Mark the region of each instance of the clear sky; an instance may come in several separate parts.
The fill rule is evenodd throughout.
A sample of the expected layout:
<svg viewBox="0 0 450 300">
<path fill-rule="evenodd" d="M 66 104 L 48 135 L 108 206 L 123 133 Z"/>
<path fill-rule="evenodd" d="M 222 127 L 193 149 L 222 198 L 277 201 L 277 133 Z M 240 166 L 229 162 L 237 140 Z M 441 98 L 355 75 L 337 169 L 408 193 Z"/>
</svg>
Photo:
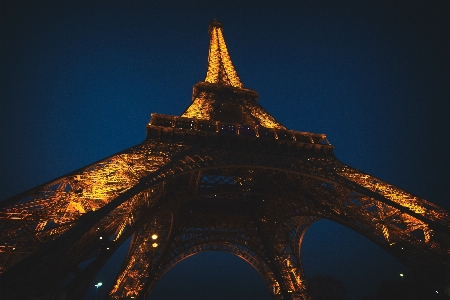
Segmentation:
<svg viewBox="0 0 450 300">
<path fill-rule="evenodd" d="M 450 203 L 446 189 L 450 184 L 449 168 L 450 30 L 450 5 L 448 1 L 346 1 L 337 3 L 320 1 L 140 1 L 20 1 L 5 0 L 0 4 L 0 195 L 3 199 L 137 144 L 145 138 L 145 128 L 151 112 L 178 115 L 190 104 L 192 85 L 205 79 L 209 39 L 208 22 L 214 18 L 224 23 L 224 33 L 231 59 L 245 87 L 258 90 L 260 104 L 289 129 L 327 134 L 328 140 L 334 145 L 337 158 L 350 165 L 449 209 Z M 350 299 L 360 299 L 366 294 L 374 293 L 381 279 L 397 277 L 403 268 L 370 242 L 345 228 L 325 221 L 313 225 L 304 239 L 303 258 L 307 277 L 319 273 L 335 275 L 343 280 Z M 202 298 L 195 293 L 202 290 L 204 299 L 225 296 L 229 289 L 246 299 L 269 297 L 255 271 L 229 255 L 207 253 L 184 261 L 172 269 L 155 288 L 154 299 L 164 299 L 164 293 L 182 291 L 186 298 Z"/>
</svg>

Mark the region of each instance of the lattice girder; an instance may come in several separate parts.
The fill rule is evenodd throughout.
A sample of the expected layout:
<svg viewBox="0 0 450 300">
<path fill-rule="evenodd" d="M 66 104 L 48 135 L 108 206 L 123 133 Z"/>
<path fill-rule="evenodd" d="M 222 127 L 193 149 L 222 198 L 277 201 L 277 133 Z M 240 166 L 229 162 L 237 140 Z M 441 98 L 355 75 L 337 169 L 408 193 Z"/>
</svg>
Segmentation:
<svg viewBox="0 0 450 300">
<path fill-rule="evenodd" d="M 223 28 L 221 23 L 212 21 L 209 26 L 210 42 L 207 72 L 205 82 L 234 86 L 232 87 L 242 88 L 243 86 L 231 61 L 224 39 L 222 32 Z"/>
<path fill-rule="evenodd" d="M 173 213 L 169 212 L 161 212 L 148 218 L 147 223 L 139 228 L 134 234 L 127 256 L 114 286 L 110 293 L 110 297 L 114 299 L 121 299 L 135 297 L 139 296 L 146 285 L 149 277 L 164 251 L 167 246 L 167 242 L 170 237 L 173 223 Z"/>
<path fill-rule="evenodd" d="M 128 150 L 86 167 L 70 173 L 54 181 L 44 184 L 1 203 L 4 208 L 0 212 L 0 229 L 2 233 L 0 237 L 0 245 L 4 245 L 0 250 L 0 255 L 19 253 L 31 253 L 41 243 L 53 240 L 60 236 L 76 223 L 79 217 L 86 213 L 98 210 L 120 194 L 135 185 L 142 177 L 155 171 L 165 164 L 170 161 L 170 157 L 178 152 L 182 147 L 160 143 L 143 143 Z M 0 273 L 5 270 L 6 265 L 0 265 Z"/>
<path fill-rule="evenodd" d="M 287 129 L 257 103 L 258 95 L 256 91 L 244 88 L 231 61 L 222 31 L 223 28 L 221 23 L 214 21 L 210 23 L 209 31 L 210 35 L 210 43 L 208 59 L 207 74 L 205 80 L 194 85 L 192 97 L 192 104 L 183 112 L 181 116 L 191 118 L 216 121 L 233 122 L 255 126 L 260 126 L 268 128 Z"/>
<path fill-rule="evenodd" d="M 25 266 L 27 276 L 14 277 L 7 281 L 9 285 L 27 285 L 29 291 L 35 291 L 38 296 L 43 291 L 50 291 L 55 288 L 55 282 L 61 281 L 63 285 L 71 281 L 75 281 L 66 288 L 76 295 L 70 299 L 81 299 L 77 295 L 82 295 L 87 286 L 99 270 L 108 259 L 130 235 L 141 225 L 152 209 L 154 203 L 160 195 L 157 185 L 134 196 L 95 223 L 79 238 L 73 238 L 66 251 L 58 241 L 43 245 L 47 247 L 40 250 L 41 254 L 34 263 L 30 263 Z M 94 258 L 87 268 L 81 271 L 78 266 Z M 28 281 L 30 276 L 42 276 L 38 280 Z M 14 295 L 21 299 L 21 291 L 15 291 Z M 125 228 L 121 227 L 123 222 L 127 223 Z M 21 269 L 14 268 L 17 273 Z M 52 247 L 60 247 L 55 249 Z"/>
<path fill-rule="evenodd" d="M 115 238 L 119 237 L 127 223 L 133 223 L 128 219 L 130 210 L 137 212 L 139 207 L 133 204 L 133 197 L 143 191 L 146 187 L 139 187 L 139 178 L 135 178 L 137 173 L 142 177 L 148 176 L 157 170 L 179 151 L 186 150 L 186 146 L 163 143 L 149 143 L 144 143 L 88 167 L 75 171 L 52 182 L 40 186 L 6 201 L 2 215 L 8 217 L 0 220 L 0 227 L 2 231 L 0 252 L 1 271 L 14 267 L 8 276 L 4 276 L 2 284 L 9 286 L 19 286 L 24 284 L 30 287 L 30 291 L 42 291 L 48 289 L 54 282 L 66 277 L 66 271 L 70 270 L 89 255 L 97 256 L 94 250 L 96 246 L 91 236 L 99 227 L 104 232 L 109 234 L 114 232 Z M 53 212 L 52 208 L 58 210 L 65 206 L 70 208 L 70 203 L 66 197 L 57 198 L 53 195 L 61 195 L 61 190 L 66 190 L 67 186 L 66 182 L 77 178 L 79 173 L 88 179 L 84 186 L 93 189 L 104 186 L 104 179 L 99 183 L 89 176 L 90 172 L 104 171 L 105 167 L 118 165 L 126 166 L 125 170 L 120 170 L 121 174 L 132 174 L 125 178 L 129 184 L 126 189 L 122 188 L 124 180 L 115 180 L 107 182 L 110 195 L 107 201 L 98 202 L 97 197 L 89 203 L 95 203 L 97 208 L 87 212 L 77 214 L 75 219 L 70 222 L 64 222 L 58 219 L 61 215 Z M 28 210 L 25 219 L 9 218 L 15 210 Z M 47 229 L 38 225 L 46 222 Z M 28 277 L 20 275 L 26 270 Z M 77 193 L 78 197 L 83 198 L 83 193 Z M 117 181 L 120 189 L 114 188 Z M 98 207 L 98 203 L 102 203 L 103 207 Z M 21 293 L 15 293 L 19 299 Z M 112 221 L 105 221 L 109 216 Z M 40 198 L 34 201 L 37 194 Z M 72 251 L 75 255 L 68 256 Z M 43 275 L 47 269 L 48 274 Z"/>
<path fill-rule="evenodd" d="M 315 215 L 332 219 L 360 232 L 395 255 L 406 258 L 407 263 L 423 265 L 437 265 L 433 261 L 441 262 L 449 256 L 437 236 L 431 235 L 428 241 L 417 239 L 412 233 L 412 228 L 420 228 L 422 220 L 404 228 L 397 226 L 397 222 L 408 220 L 415 220 L 415 212 L 397 210 L 398 203 L 393 202 L 379 194 L 375 199 L 370 191 L 364 195 L 365 188 L 361 186 L 357 192 L 350 181 L 335 172 L 336 165 L 343 166 L 333 156 L 315 157 L 306 153 L 288 156 L 282 153 L 252 152 L 237 149 L 231 152 L 218 148 L 190 148 L 186 153 L 180 154 L 178 159 L 172 160 L 157 172 L 148 175 L 141 180 L 141 190 L 136 189 L 136 193 L 157 183 L 166 182 L 166 186 L 184 176 L 188 178 L 185 182 L 195 183 L 195 185 L 184 183 L 190 190 L 189 195 L 210 199 L 213 191 L 216 195 L 223 194 L 223 199 L 229 199 L 231 193 L 241 198 L 250 195 L 278 195 L 278 198 L 273 198 L 264 205 L 260 204 L 259 212 L 262 221 L 280 224 L 293 213 Z M 408 245 L 401 254 L 396 247 L 403 244 Z M 390 238 L 388 242 L 383 228 L 388 228 Z M 287 209 L 280 210 L 273 207 L 282 207 Z M 124 198 L 119 204 L 126 203 Z M 388 246 L 394 242 L 394 246 Z M 252 164 L 248 165 L 249 160 Z"/>
<path fill-rule="evenodd" d="M 313 216 L 298 216 L 290 219 L 277 228 L 273 234 L 272 245 L 276 254 L 278 267 L 281 271 L 288 293 L 292 293 L 292 299 L 310 299 L 308 292 L 306 277 L 303 270 L 300 251 L 304 235 L 308 227 L 318 219 Z"/>
<path fill-rule="evenodd" d="M 328 181 L 318 180 L 309 174 L 301 174 L 272 169 L 247 166 L 221 167 L 208 168 L 203 165 L 203 172 L 191 169 L 189 176 L 185 175 L 194 186 L 190 186 L 180 192 L 184 195 L 189 194 L 192 198 L 211 199 L 228 199 L 239 196 L 241 200 L 249 195 L 265 198 L 268 203 L 266 210 L 271 212 L 272 220 L 266 219 L 267 215 L 260 210 L 262 220 L 276 224 L 277 220 L 281 222 L 293 214 L 300 215 L 314 215 L 331 219 L 355 230 L 372 240 L 411 266 L 419 259 L 422 263 L 431 263 L 427 260 L 422 260 L 430 255 L 417 256 L 417 247 L 421 247 L 425 243 L 415 240 L 416 246 L 401 253 L 393 253 L 397 251 L 386 239 L 380 224 L 386 220 L 380 216 L 380 212 L 367 208 L 378 207 L 379 201 L 357 193 L 347 187 L 342 187 L 337 184 L 332 184 Z M 394 225 L 388 224 L 391 229 L 393 237 L 398 241 L 412 243 L 408 230 L 401 230 Z M 296 253 L 293 257 L 299 257 L 299 248 L 295 249 L 296 242 L 293 249 L 289 254 Z M 271 193 L 277 195 L 279 199 L 269 201 Z M 171 185 L 179 187 L 182 182 L 178 180 Z M 365 205 L 355 205 L 354 198 Z M 204 202 L 199 205 L 190 207 L 200 207 L 205 208 Z M 273 213 L 277 207 L 278 215 Z M 211 162 L 214 156 L 210 152 Z M 406 259 L 411 253 L 412 259 Z M 190 201 L 185 196 L 183 201 Z M 170 189 L 170 184 L 166 183 L 167 188 Z M 387 205 L 382 202 L 383 208 Z M 285 208 L 279 210 L 280 206 Z M 177 199 L 176 203 L 181 203 Z M 253 208 L 255 203 L 251 203 Z"/>
<path fill-rule="evenodd" d="M 257 103 L 258 92 L 243 87 L 230 59 L 223 37 L 221 24 L 213 21 L 210 28 L 210 48 L 206 80 L 194 86 L 191 104 L 181 116 L 153 115 L 147 127 L 147 139 L 138 145 L 1 202 L 0 215 L 0 291 L 12 299 L 24 299 L 36 296 L 54 298 L 66 293 L 67 299 L 79 299 L 87 285 L 121 243 L 134 233 L 134 238 L 116 285 L 110 294 L 114 298 L 144 296 L 167 270 L 185 257 L 204 251 L 217 250 L 230 252 L 246 260 L 261 274 L 275 298 L 304 299 L 309 296 L 301 264 L 301 243 L 304 232 L 315 219 L 326 218 L 353 229 L 380 246 L 411 268 L 416 269 L 432 280 L 446 278 L 439 272 L 450 273 L 450 213 L 440 207 L 338 161 L 325 135 L 288 130 Z M 94 260 L 82 271 L 77 268 L 88 259 Z M 70 280 L 62 292 L 55 283 Z M 154 248 L 150 234 L 158 232 L 157 244 Z"/>
<path fill-rule="evenodd" d="M 417 229 L 424 229 L 428 232 L 431 226 L 436 226 L 432 221 L 424 228 L 423 221 L 416 218 L 415 214 L 399 210 L 388 198 L 381 201 L 382 197 L 377 196 L 376 198 L 363 194 L 360 189 L 357 193 L 349 183 L 340 177 L 327 176 L 320 180 L 311 167 L 303 166 L 301 173 L 280 171 L 277 178 L 272 181 L 276 183 L 283 182 L 283 188 L 279 188 L 276 192 L 289 191 L 285 198 L 291 199 L 302 196 L 304 202 L 307 197 L 301 194 L 295 195 L 296 190 L 303 184 L 304 190 L 314 191 L 315 195 L 309 200 L 308 205 L 300 204 L 302 213 L 308 213 L 332 219 L 361 232 L 358 227 L 364 226 L 364 235 L 386 248 L 391 252 L 396 252 L 396 247 L 400 244 L 407 244 L 413 247 L 409 250 L 400 255 L 406 257 L 411 254 L 410 265 L 420 257 L 423 265 L 435 265 L 428 259 L 433 257 L 440 261 L 448 261 L 446 240 L 431 236 L 428 240 L 424 238 L 420 239 L 413 234 Z M 261 194 L 268 193 L 263 190 L 268 186 L 267 181 L 253 189 Z M 288 204 L 280 200 L 279 204 L 291 206 L 296 206 L 298 202 L 290 200 Z M 309 159 L 314 162 L 327 161 L 322 159 Z M 316 168 L 316 172 L 323 170 L 326 166 Z M 390 233 L 390 239 L 386 237 L 386 228 Z M 265 171 L 270 170 L 266 162 Z M 320 206 L 326 209 L 322 213 Z M 289 178 L 293 181 L 288 186 Z M 282 178 L 283 173 L 288 175 Z M 220 159 L 225 159 L 223 154 Z M 261 182 L 261 178 L 256 181 Z"/>
<path fill-rule="evenodd" d="M 157 280 L 163 276 L 170 268 L 182 260 L 198 253 L 206 251 L 222 251 L 231 253 L 243 259 L 252 265 L 262 276 L 265 280 L 271 291 L 275 291 L 274 298 L 278 297 L 278 284 L 275 280 L 272 271 L 268 268 L 264 252 L 264 248 L 260 243 L 255 232 L 256 229 L 252 223 L 251 219 L 247 218 L 233 216 L 224 219 L 224 216 L 216 216 L 187 212 L 187 217 L 179 214 L 174 214 L 178 221 L 179 228 L 172 231 L 173 236 L 169 239 L 165 238 L 166 243 L 161 243 L 156 249 L 161 249 L 160 253 L 166 254 L 159 259 L 152 259 L 139 255 L 130 255 L 123 266 L 128 266 L 134 261 L 139 260 L 143 260 L 151 266 L 147 268 L 151 274 L 151 278 L 143 278 L 148 280 L 147 284 L 125 283 L 121 282 L 122 278 L 128 278 L 131 276 L 126 275 L 129 271 L 127 267 L 123 268 L 122 272 L 118 279 L 121 284 L 120 288 L 116 288 L 111 292 L 110 297 L 114 299 L 121 299 L 128 295 L 130 298 L 132 294 L 136 298 L 145 294 L 152 289 Z M 144 272 L 138 272 L 140 275 Z"/>
<path fill-rule="evenodd" d="M 154 218 L 155 210 L 154 204 L 163 196 L 163 185 L 159 184 L 148 189 L 134 196 L 132 200 L 124 203 L 96 224 L 91 230 L 94 234 L 97 242 L 92 244 L 88 243 L 89 237 L 86 233 L 77 245 L 70 250 L 75 258 L 72 267 L 82 264 L 90 257 L 95 257 L 95 260 L 91 263 L 82 271 L 77 273 L 77 276 L 65 287 L 67 300 L 71 299 L 75 300 L 84 298 L 88 286 L 103 266 L 117 249 L 134 233 L 139 230 L 148 223 L 148 219 L 152 217 Z M 109 222 L 117 224 L 109 234 L 95 232 L 95 229 L 103 228 L 100 223 Z M 99 250 L 89 256 L 86 255 L 77 259 L 75 255 L 80 252 L 84 252 L 93 246 Z M 99 236 L 103 236 L 103 240 L 98 240 Z"/>
</svg>

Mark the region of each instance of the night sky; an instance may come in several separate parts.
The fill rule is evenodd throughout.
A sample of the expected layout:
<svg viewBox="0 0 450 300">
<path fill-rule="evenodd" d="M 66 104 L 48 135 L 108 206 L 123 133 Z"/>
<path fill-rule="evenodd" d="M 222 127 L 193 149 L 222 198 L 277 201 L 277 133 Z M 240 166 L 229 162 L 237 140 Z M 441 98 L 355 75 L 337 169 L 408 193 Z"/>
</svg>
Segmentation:
<svg viewBox="0 0 450 300">
<path fill-rule="evenodd" d="M 450 5 L 448 1 L 364 1 L 360 2 L 250 1 L 158 1 L 11 1 L 0 1 L 0 198 L 6 198 L 137 144 L 145 139 L 145 127 L 152 112 L 179 116 L 191 102 L 192 85 L 205 79 L 209 44 L 208 25 L 213 18 L 223 23 L 225 38 L 231 58 L 244 86 L 258 91 L 260 104 L 288 129 L 326 134 L 341 161 L 448 209 L 450 204 L 446 190 L 450 183 L 449 169 L 450 89 Z M 381 280 L 398 278 L 406 269 L 373 243 L 343 227 L 327 221 L 320 221 L 312 226 L 305 237 L 302 257 L 307 278 L 317 274 L 332 274 L 343 281 L 350 299 L 360 299 L 376 291 Z M 269 294 L 258 274 L 243 261 L 229 254 L 205 253 L 183 261 L 168 272 L 156 286 L 150 299 L 269 299 Z M 106 290 L 105 284 L 92 297 L 96 297 Z M 107 283 L 108 271 L 100 279 Z"/>
</svg>

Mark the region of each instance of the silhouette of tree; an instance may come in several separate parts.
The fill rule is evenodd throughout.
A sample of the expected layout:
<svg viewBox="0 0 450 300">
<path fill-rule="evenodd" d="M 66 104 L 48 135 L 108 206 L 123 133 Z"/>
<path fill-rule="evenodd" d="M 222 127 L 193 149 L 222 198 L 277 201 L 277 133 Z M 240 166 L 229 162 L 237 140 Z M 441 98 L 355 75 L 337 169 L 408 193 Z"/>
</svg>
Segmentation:
<svg viewBox="0 0 450 300">
<path fill-rule="evenodd" d="M 321 274 L 313 276 L 310 280 L 309 278 L 308 282 L 309 288 L 311 293 L 314 300 L 343 300 L 347 299 L 346 296 L 346 292 L 343 284 L 341 280 L 337 278 L 330 275 L 319 275 Z"/>
<path fill-rule="evenodd" d="M 410 280 L 405 279 L 401 280 L 389 280 L 383 281 L 380 285 L 379 289 L 375 296 L 369 299 L 378 300 L 429 300 L 450 299 L 443 291 L 436 293 L 436 290 L 430 287 L 429 283 L 414 278 L 408 279 Z"/>
</svg>

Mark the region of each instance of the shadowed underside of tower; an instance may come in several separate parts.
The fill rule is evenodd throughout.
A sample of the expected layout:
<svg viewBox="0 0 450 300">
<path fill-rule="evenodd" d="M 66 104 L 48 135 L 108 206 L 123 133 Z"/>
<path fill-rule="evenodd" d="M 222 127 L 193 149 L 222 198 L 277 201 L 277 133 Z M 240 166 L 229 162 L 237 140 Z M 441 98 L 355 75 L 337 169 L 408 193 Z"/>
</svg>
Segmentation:
<svg viewBox="0 0 450 300">
<path fill-rule="evenodd" d="M 213 20 L 209 27 L 210 41 L 207 74 L 205 80 L 194 85 L 191 105 L 179 116 L 153 114 L 147 128 L 147 139 L 142 143 L 1 202 L 0 219 L 0 294 L 16 300 L 34 297 L 38 299 L 81 299 L 97 273 L 124 241 L 131 237 L 131 244 L 118 276 L 108 295 L 110 299 L 145 299 L 159 279 L 172 267 L 183 259 L 204 251 L 225 251 L 244 259 L 260 273 L 274 299 L 311 299 L 301 262 L 301 246 L 304 233 L 313 222 L 324 217 L 344 225 L 364 235 L 441 289 L 447 284 L 446 279 L 450 269 L 450 215 L 448 211 L 337 160 L 325 135 L 288 130 L 258 104 L 258 93 L 244 87 L 232 63 L 224 40 L 222 24 Z"/>
</svg>

